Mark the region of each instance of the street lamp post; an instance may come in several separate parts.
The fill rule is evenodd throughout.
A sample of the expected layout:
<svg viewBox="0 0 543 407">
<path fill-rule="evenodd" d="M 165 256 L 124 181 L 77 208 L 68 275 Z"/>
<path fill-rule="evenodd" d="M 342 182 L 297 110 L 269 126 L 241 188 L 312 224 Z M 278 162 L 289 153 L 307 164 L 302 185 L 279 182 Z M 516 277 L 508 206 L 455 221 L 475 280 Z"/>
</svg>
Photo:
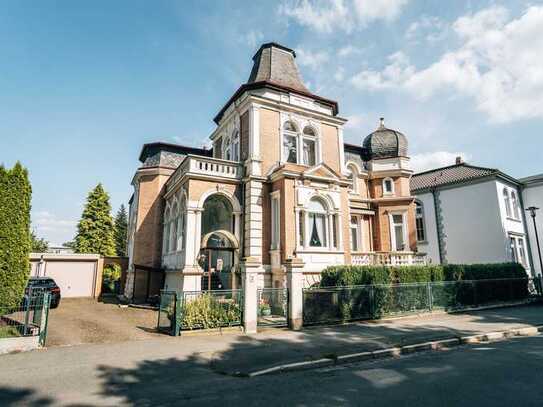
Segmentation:
<svg viewBox="0 0 543 407">
<path fill-rule="evenodd" d="M 536 221 L 536 211 L 540 209 L 539 208 L 534 206 L 531 206 L 526 209 L 526 211 L 530 212 L 530 216 L 532 217 L 534 228 L 537 247 L 540 266 L 540 272 L 542 276 L 543 274 L 543 263 L 542 259 L 540 246 Z"/>
</svg>

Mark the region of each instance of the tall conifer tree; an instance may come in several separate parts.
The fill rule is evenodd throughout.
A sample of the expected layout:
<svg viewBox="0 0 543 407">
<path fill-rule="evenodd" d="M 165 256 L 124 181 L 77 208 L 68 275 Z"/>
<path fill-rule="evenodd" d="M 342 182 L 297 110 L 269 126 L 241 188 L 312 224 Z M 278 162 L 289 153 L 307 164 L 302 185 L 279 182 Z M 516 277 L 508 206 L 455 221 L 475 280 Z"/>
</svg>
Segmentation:
<svg viewBox="0 0 543 407">
<path fill-rule="evenodd" d="M 27 171 L 18 161 L 10 171 L 0 165 L 0 308 L 18 306 L 23 295 L 30 272 L 29 256 L 31 244 L 30 231 L 30 214 L 31 188 Z"/>
<path fill-rule="evenodd" d="M 126 209 L 122 203 L 115 217 L 115 243 L 117 256 L 126 256 L 127 236 L 127 229 L 128 225 Z"/>
<path fill-rule="evenodd" d="M 75 251 L 79 253 L 94 253 L 106 256 L 114 256 L 116 253 L 115 249 L 114 230 L 113 220 L 111 216 L 111 207 L 109 201 L 109 196 L 100 183 L 88 195 L 86 204 L 79 222 L 77 226 L 77 234 L 75 238 Z"/>
</svg>

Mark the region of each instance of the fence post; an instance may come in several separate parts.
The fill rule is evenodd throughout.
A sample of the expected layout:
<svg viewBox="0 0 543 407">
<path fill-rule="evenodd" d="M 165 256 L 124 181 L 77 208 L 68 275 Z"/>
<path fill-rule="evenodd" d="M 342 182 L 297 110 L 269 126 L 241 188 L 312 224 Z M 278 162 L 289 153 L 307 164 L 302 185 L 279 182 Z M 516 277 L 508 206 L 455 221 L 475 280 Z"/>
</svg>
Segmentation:
<svg viewBox="0 0 543 407">
<path fill-rule="evenodd" d="M 181 291 L 181 296 L 176 293 L 173 294 L 174 298 L 174 317 L 172 333 L 175 336 L 179 336 L 181 331 L 182 321 L 182 311 L 184 304 L 184 295 Z"/>
<path fill-rule="evenodd" d="M 257 315 L 258 303 L 258 272 L 262 267 L 260 260 L 256 258 L 249 257 L 242 260 L 241 267 L 243 286 L 243 321 L 245 332 L 249 334 L 257 332 L 258 314 Z"/>
<path fill-rule="evenodd" d="M 427 282 L 427 289 L 428 307 L 430 312 L 432 312 L 433 308 L 433 300 L 432 287 L 431 282 Z"/>
<path fill-rule="evenodd" d="M 45 346 L 47 334 L 48 319 L 48 315 L 50 307 L 51 295 L 48 291 L 43 294 L 43 301 L 41 311 L 39 333 L 39 342 L 41 346 Z"/>
<path fill-rule="evenodd" d="M 288 322 L 289 329 L 297 330 L 301 329 L 303 325 L 303 268 L 305 264 L 303 263 L 302 259 L 296 258 L 290 258 L 286 260 L 285 264 L 287 275 L 287 283 L 289 299 Z"/>
</svg>

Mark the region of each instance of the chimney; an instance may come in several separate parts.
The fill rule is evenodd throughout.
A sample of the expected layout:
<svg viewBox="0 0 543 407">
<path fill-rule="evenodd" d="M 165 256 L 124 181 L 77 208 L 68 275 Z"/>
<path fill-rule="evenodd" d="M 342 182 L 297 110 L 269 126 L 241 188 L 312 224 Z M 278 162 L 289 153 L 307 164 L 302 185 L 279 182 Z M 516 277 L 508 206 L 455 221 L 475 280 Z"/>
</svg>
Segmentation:
<svg viewBox="0 0 543 407">
<path fill-rule="evenodd" d="M 381 117 L 380 120 L 380 126 L 378 127 L 383 128 L 384 128 L 384 117 Z"/>
<path fill-rule="evenodd" d="M 457 156 L 456 159 L 456 165 L 458 165 L 463 164 L 463 160 L 461 156 Z"/>
</svg>

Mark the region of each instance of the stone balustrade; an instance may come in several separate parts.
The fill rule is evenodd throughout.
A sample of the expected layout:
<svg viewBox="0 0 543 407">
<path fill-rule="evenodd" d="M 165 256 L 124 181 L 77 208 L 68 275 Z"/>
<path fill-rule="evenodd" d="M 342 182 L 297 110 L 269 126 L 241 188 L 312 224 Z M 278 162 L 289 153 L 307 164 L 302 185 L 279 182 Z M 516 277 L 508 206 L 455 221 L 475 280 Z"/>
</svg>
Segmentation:
<svg viewBox="0 0 543 407">
<path fill-rule="evenodd" d="M 391 266 L 414 265 L 423 265 L 427 264 L 426 253 L 406 252 L 366 252 L 362 253 L 351 254 L 351 265 L 387 265 Z"/>
</svg>

